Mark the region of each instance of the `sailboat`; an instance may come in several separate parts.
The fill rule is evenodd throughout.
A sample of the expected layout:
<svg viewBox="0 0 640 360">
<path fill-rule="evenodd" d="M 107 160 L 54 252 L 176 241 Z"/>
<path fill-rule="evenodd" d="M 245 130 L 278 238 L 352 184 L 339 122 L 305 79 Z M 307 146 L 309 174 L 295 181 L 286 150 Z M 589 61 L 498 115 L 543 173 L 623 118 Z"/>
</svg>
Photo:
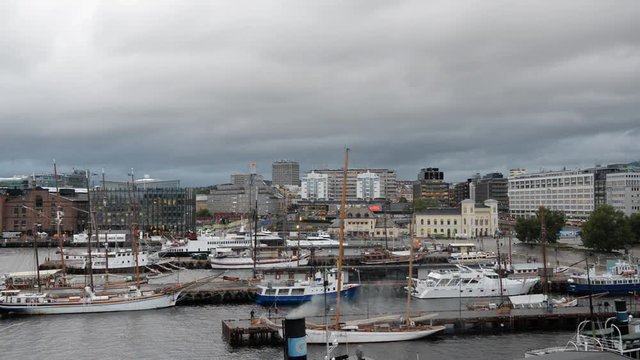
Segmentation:
<svg viewBox="0 0 640 360">
<path fill-rule="evenodd" d="M 183 291 L 194 284 L 193 282 L 162 290 L 153 290 L 145 291 L 141 290 L 137 257 L 138 253 L 138 234 L 137 227 L 134 223 L 133 230 L 133 248 L 136 255 L 136 286 L 129 286 L 126 291 L 110 290 L 104 290 L 100 293 L 95 291 L 93 284 L 91 241 L 88 241 L 88 267 L 89 285 L 81 292 L 64 291 L 54 292 L 42 292 L 39 283 L 36 291 L 29 292 L 20 290 L 0 290 L 0 314 L 42 315 L 52 314 L 92 313 L 157 309 L 175 306 Z M 92 225 L 96 225 L 94 212 L 88 211 Z"/>
<path fill-rule="evenodd" d="M 387 316 L 369 319 L 355 320 L 340 322 L 340 296 L 336 296 L 335 317 L 335 324 L 331 326 L 327 325 L 317 325 L 308 323 L 306 328 L 307 344 L 327 344 L 331 338 L 341 343 L 366 343 L 389 342 L 412 340 L 426 337 L 445 329 L 445 326 L 419 325 L 421 322 L 432 319 L 436 314 L 430 314 L 411 319 L 410 302 L 412 297 L 408 293 L 407 302 L 407 313 L 405 319 L 398 315 Z M 346 209 L 346 183 L 348 167 L 348 159 L 349 149 L 346 149 L 343 177 L 342 189 L 339 249 L 337 264 L 337 292 L 341 293 L 342 277 L 342 264 L 344 237 L 344 228 Z M 409 275 L 408 280 L 410 284 L 412 276 L 413 256 L 413 242 L 410 250 Z M 266 321 L 269 326 L 280 327 L 267 319 Z M 411 229 L 410 233 L 414 235 Z"/>
</svg>

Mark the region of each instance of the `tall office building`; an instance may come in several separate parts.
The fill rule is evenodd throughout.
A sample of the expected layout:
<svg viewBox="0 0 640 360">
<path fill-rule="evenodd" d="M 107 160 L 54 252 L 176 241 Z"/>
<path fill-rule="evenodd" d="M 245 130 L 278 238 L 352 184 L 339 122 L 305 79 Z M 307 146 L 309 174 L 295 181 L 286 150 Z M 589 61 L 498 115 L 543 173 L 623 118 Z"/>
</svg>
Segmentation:
<svg viewBox="0 0 640 360">
<path fill-rule="evenodd" d="M 622 173 L 610 173 L 606 175 L 606 202 L 617 210 L 624 212 L 625 215 L 631 215 L 636 213 L 640 213 L 640 172 L 624 172 Z"/>
<path fill-rule="evenodd" d="M 522 174 L 508 179 L 508 193 L 510 214 L 517 217 L 526 216 L 531 216 L 542 206 L 551 210 L 559 210 L 564 212 L 567 219 L 576 220 L 586 220 L 594 209 L 594 174 L 579 170 L 561 171 Z"/>
<path fill-rule="evenodd" d="M 422 168 L 418 175 L 418 181 L 414 186 L 414 200 L 420 198 L 425 199 L 431 203 L 433 207 L 449 207 L 451 202 L 449 192 L 449 184 L 444 181 L 444 173 L 437 168 Z"/>
<path fill-rule="evenodd" d="M 272 167 L 272 183 L 274 186 L 283 185 L 293 185 L 300 186 L 300 180 L 299 163 L 294 161 L 284 160 L 273 162 Z"/>
<path fill-rule="evenodd" d="M 503 177 L 503 173 L 489 173 L 474 183 L 475 191 L 474 199 L 476 203 L 482 203 L 487 200 L 492 199 L 498 201 L 498 211 L 502 213 L 508 212 L 509 208 L 508 183 L 508 179 Z"/>
</svg>

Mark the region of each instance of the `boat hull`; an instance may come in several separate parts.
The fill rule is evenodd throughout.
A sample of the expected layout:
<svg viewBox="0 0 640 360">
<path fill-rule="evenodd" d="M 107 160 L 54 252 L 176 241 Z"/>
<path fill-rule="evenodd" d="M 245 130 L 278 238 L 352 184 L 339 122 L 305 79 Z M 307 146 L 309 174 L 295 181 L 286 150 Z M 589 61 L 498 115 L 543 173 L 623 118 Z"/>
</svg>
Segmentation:
<svg viewBox="0 0 640 360">
<path fill-rule="evenodd" d="M 489 284 L 472 286 L 465 285 L 461 286 L 422 287 L 418 286 L 413 289 L 411 296 L 422 299 L 449 298 L 473 298 L 505 296 L 523 295 L 529 293 L 539 280 L 538 278 L 524 278 L 516 280 L 506 279 L 502 279 L 502 294 L 500 291 L 500 286 L 497 282 Z"/>
<path fill-rule="evenodd" d="M 330 331 L 330 335 L 331 339 L 337 339 L 340 344 L 369 343 L 392 342 L 414 340 L 427 337 L 445 329 L 445 326 L 433 326 L 428 328 L 404 331 Z M 306 329 L 307 344 L 325 344 L 327 340 L 326 330 Z"/>
<path fill-rule="evenodd" d="M 108 301 L 57 303 L 46 303 L 14 304 L 0 303 L 0 313 L 4 314 L 27 315 L 46 315 L 67 314 L 94 313 L 147 310 L 174 307 L 179 296 L 179 292 L 176 293 L 145 296 L 137 298 L 121 299 Z"/>
<path fill-rule="evenodd" d="M 277 296 L 256 294 L 256 303 L 262 305 L 270 305 L 274 304 L 283 305 L 293 305 L 311 301 L 323 301 L 325 296 L 323 292 L 322 294 L 292 295 L 279 295 Z M 357 285 L 354 285 L 349 288 L 341 291 L 341 299 L 352 299 L 356 296 L 358 287 Z M 337 290 L 332 292 L 327 292 L 326 297 L 328 301 L 335 301 L 337 297 Z"/>
<path fill-rule="evenodd" d="M 587 284 L 582 284 L 570 283 L 567 287 L 567 292 L 573 294 L 577 295 L 586 294 L 594 294 L 607 292 L 610 294 L 618 294 L 616 295 L 624 294 L 626 295 L 630 293 L 640 293 L 640 283 L 630 284 L 593 284 L 593 282 L 590 286 Z"/>
<path fill-rule="evenodd" d="M 211 268 L 214 269 L 254 269 L 253 259 L 249 258 L 218 259 L 210 258 Z M 254 267 L 258 268 L 291 268 L 299 266 L 306 266 L 308 263 L 308 257 L 304 257 L 298 260 L 277 260 L 271 259 L 263 261 L 258 260 Z"/>
</svg>

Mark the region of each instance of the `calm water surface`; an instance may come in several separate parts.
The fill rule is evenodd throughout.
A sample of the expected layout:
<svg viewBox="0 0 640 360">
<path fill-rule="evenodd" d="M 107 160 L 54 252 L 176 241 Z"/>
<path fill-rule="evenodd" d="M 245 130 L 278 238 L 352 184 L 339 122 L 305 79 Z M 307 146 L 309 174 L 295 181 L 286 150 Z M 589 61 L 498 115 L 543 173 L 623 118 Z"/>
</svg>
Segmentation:
<svg viewBox="0 0 640 360">
<path fill-rule="evenodd" d="M 259 314 L 267 309 L 251 305 L 212 306 L 179 306 L 174 308 L 150 311 L 120 313 L 0 318 L 0 359 L 37 359 L 66 360 L 79 358 L 88 359 L 283 359 L 282 349 L 269 347 L 231 349 L 222 339 L 221 323 L 222 319 L 246 318 L 253 308 Z M 566 344 L 572 335 L 571 331 L 546 333 L 508 333 L 496 335 L 466 335 L 462 336 L 442 335 L 432 338 L 409 342 L 363 345 L 365 355 L 378 359 L 514 359 L 521 358 L 526 350 Z M 360 313 L 374 313 L 402 312 L 406 299 L 397 296 L 386 299 L 361 298 L 358 303 L 345 308 L 345 312 Z M 33 270 L 34 260 L 30 250 L 24 249 L 0 249 L 0 272 Z M 456 301 L 443 301 L 434 303 L 415 300 L 415 309 L 454 311 L 461 305 Z M 318 313 L 323 306 L 307 305 L 301 308 L 284 310 L 305 314 Z M 325 350 L 323 346 L 309 346 L 309 359 L 321 359 Z M 201 276 L 212 274 L 207 271 L 199 271 L 196 275 Z M 347 352 L 354 354 L 356 347 L 352 345 Z"/>
</svg>

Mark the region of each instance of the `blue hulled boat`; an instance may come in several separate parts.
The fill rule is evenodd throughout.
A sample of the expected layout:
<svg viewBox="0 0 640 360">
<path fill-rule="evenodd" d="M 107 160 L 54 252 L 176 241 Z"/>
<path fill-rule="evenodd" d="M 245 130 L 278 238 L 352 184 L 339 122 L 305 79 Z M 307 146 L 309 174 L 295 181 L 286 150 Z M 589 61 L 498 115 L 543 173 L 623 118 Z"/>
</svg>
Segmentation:
<svg viewBox="0 0 640 360">
<path fill-rule="evenodd" d="M 261 285 L 257 286 L 256 295 L 256 303 L 263 305 L 279 304 L 277 305 L 296 304 L 315 300 L 313 299 L 323 300 L 326 294 L 327 300 L 335 300 L 338 291 L 337 280 L 337 270 L 333 269 L 327 274 L 326 287 L 324 284 L 323 277 L 321 272 L 316 272 L 314 278 L 301 281 L 296 281 L 292 284 L 272 285 Z M 342 281 L 341 292 L 342 299 L 351 299 L 356 295 L 359 284 L 346 284 Z M 344 274 L 341 280 L 345 279 Z"/>
<path fill-rule="evenodd" d="M 640 292 L 640 275 L 638 271 L 638 265 L 632 265 L 624 261 L 618 260 L 613 266 L 609 267 L 607 273 L 597 275 L 593 269 L 588 270 L 590 275 L 585 274 L 573 275 L 568 279 L 568 292 L 575 294 L 593 294 L 607 292 L 611 294 L 626 294 Z"/>
</svg>

